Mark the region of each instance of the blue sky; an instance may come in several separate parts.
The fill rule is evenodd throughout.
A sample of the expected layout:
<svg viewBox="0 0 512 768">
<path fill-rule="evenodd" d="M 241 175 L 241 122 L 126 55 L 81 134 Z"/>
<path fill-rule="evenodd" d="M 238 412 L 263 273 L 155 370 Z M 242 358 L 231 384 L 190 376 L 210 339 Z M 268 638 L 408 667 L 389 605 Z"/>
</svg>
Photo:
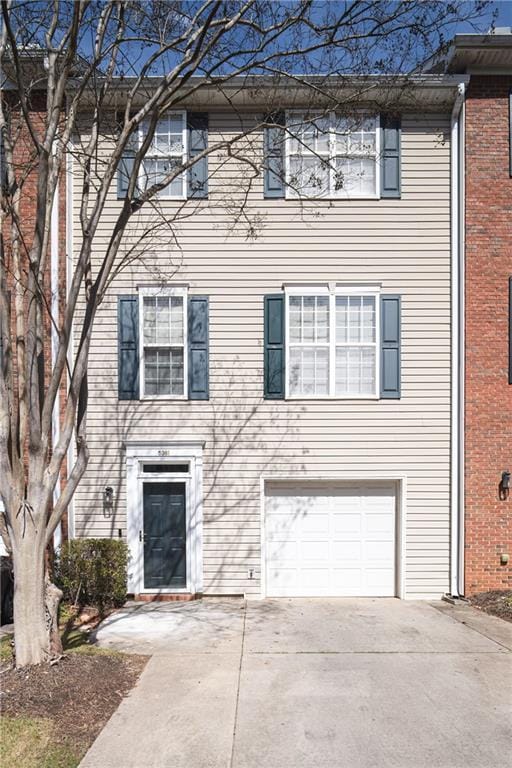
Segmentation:
<svg viewBox="0 0 512 768">
<path fill-rule="evenodd" d="M 497 26 L 512 26 L 512 0 L 501 0 L 495 4 L 497 5 L 499 11 L 499 15 L 498 19 L 496 23 Z"/>
</svg>

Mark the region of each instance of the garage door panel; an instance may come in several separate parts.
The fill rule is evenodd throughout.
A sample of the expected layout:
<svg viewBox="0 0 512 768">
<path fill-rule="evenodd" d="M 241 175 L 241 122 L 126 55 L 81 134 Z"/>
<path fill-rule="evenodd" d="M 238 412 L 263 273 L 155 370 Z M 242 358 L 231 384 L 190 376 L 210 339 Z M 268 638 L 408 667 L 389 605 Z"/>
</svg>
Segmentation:
<svg viewBox="0 0 512 768">
<path fill-rule="evenodd" d="M 273 589 L 278 591 L 283 590 L 283 594 L 287 593 L 284 591 L 290 591 L 291 594 L 298 588 L 298 569 L 282 567 L 276 568 L 270 566 L 269 573 Z"/>
<path fill-rule="evenodd" d="M 316 568 L 312 567 L 307 569 L 303 568 L 299 571 L 299 583 L 301 587 L 312 589 L 320 589 L 322 592 L 328 588 L 329 584 L 329 568 L 321 567 Z"/>
<path fill-rule="evenodd" d="M 394 542 L 393 540 L 385 541 L 380 540 L 372 541 L 364 541 L 364 559 L 368 562 L 372 562 L 383 561 L 387 563 L 393 562 L 395 550 Z"/>
<path fill-rule="evenodd" d="M 334 512 L 332 516 L 333 532 L 336 533 L 354 533 L 359 535 L 361 531 L 361 517 L 360 513 L 350 513 L 341 514 Z"/>
<path fill-rule="evenodd" d="M 359 594 L 362 586 L 362 578 L 363 574 L 361 568 L 334 568 L 332 571 L 332 581 L 334 586 L 339 590 L 347 590 L 343 593 L 346 597 L 351 594 L 355 595 Z"/>
<path fill-rule="evenodd" d="M 298 555 L 298 549 L 297 542 L 293 541 L 274 541 L 267 541 L 267 557 L 270 562 L 290 561 L 294 563 L 296 562 Z"/>
<path fill-rule="evenodd" d="M 396 504 L 394 484 L 373 486 L 358 484 L 338 487 L 320 486 L 297 489 L 281 487 L 267 495 L 265 527 L 266 534 L 267 594 L 273 596 L 393 596 L 395 592 L 395 550 Z"/>
<path fill-rule="evenodd" d="M 393 536 L 394 526 L 394 516 L 389 512 L 384 514 L 367 513 L 364 517 L 364 532 L 369 535 L 376 534 L 388 534 L 389 536 Z"/>
<path fill-rule="evenodd" d="M 296 528 L 297 522 L 293 513 L 273 513 L 268 516 L 266 522 L 269 535 L 275 534 L 278 535 L 283 534 L 287 535 Z"/>
<path fill-rule="evenodd" d="M 306 516 L 301 519 L 301 529 L 303 534 L 312 533 L 328 533 L 329 529 L 329 513 L 313 513 Z"/>
<path fill-rule="evenodd" d="M 336 540 L 332 542 L 332 557 L 334 561 L 360 561 L 362 556 L 362 545 L 360 540 L 348 541 L 340 541 Z"/>
<path fill-rule="evenodd" d="M 318 561 L 329 562 L 329 552 L 330 544 L 329 540 L 319 541 L 306 541 L 302 540 L 300 547 L 300 554 L 303 561 L 320 560 Z"/>
<path fill-rule="evenodd" d="M 365 591 L 372 594 L 370 596 L 394 596 L 394 573 L 393 569 L 376 569 L 370 568 L 365 570 Z"/>
</svg>

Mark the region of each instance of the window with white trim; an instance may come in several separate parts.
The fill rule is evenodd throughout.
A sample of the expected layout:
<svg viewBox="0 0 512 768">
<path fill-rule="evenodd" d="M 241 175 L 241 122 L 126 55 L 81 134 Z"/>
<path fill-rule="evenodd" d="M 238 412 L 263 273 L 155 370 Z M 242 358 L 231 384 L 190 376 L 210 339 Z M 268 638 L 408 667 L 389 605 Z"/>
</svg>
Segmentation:
<svg viewBox="0 0 512 768">
<path fill-rule="evenodd" d="M 186 396 L 186 291 L 177 289 L 142 289 L 141 333 L 142 343 L 141 372 L 142 392 L 144 397 L 173 397 L 182 398 Z"/>
<path fill-rule="evenodd" d="M 150 145 L 141 164 L 141 178 L 139 179 L 142 189 L 146 189 L 161 181 L 175 168 L 178 168 L 187 161 L 187 129 L 186 112 L 171 112 L 159 119 Z M 184 199 L 187 195 L 187 173 L 182 173 L 174 179 L 158 193 L 158 197 L 164 199 Z M 140 127 L 139 141 L 141 145 L 144 137 L 145 126 Z"/>
<path fill-rule="evenodd" d="M 377 161 L 380 141 L 378 116 L 359 113 L 346 117 L 333 112 L 319 114 L 288 112 L 287 117 L 287 130 L 286 149 L 287 197 L 336 198 L 378 198 L 379 182 L 379 165 Z"/>
<path fill-rule="evenodd" d="M 379 388 L 379 359 L 377 343 L 379 336 L 379 299 L 378 290 L 355 289 L 345 290 L 338 288 L 334 290 L 315 293 L 313 289 L 303 293 L 287 293 L 287 393 L 289 397 L 309 397 L 368 398 L 378 397 Z"/>
</svg>

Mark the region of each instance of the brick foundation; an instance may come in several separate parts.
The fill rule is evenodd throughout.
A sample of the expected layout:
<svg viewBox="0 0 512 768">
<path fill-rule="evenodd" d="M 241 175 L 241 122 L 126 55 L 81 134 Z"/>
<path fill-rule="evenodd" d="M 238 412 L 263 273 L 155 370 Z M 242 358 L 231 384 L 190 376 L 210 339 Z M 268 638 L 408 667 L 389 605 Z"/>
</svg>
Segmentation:
<svg viewBox="0 0 512 768">
<path fill-rule="evenodd" d="M 202 594 L 183 593 L 169 594 L 157 594 L 159 593 L 152 594 L 145 593 L 141 594 L 128 594 L 128 600 L 134 600 L 138 602 L 180 602 L 196 600 L 202 598 Z"/>
</svg>

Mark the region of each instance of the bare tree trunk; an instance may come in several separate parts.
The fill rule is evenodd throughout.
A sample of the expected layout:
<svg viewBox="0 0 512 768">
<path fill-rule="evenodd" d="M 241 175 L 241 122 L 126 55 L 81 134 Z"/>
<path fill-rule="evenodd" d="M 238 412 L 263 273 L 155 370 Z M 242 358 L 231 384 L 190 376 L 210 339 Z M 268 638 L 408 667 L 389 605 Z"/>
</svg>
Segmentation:
<svg viewBox="0 0 512 768">
<path fill-rule="evenodd" d="M 47 662 L 49 657 L 49 636 L 46 617 L 45 598 L 45 556 L 44 539 L 28 524 L 25 533 L 13 547 L 14 591 L 15 661 L 17 668 Z"/>
</svg>

